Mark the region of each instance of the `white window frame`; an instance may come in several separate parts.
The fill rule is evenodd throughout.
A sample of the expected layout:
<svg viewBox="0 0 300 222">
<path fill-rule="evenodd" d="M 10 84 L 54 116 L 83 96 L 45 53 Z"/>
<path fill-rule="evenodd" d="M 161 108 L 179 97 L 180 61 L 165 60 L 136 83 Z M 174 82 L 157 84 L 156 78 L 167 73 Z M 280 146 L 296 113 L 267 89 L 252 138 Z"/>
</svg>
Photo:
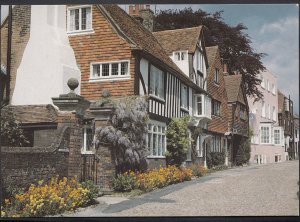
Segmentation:
<svg viewBox="0 0 300 222">
<path fill-rule="evenodd" d="M 181 83 L 181 99 L 180 97 L 181 101 L 181 108 L 187 111 L 189 110 L 189 104 L 188 97 L 189 91 L 188 87 L 184 84 Z M 183 94 L 184 90 L 183 91 L 184 87 L 186 90 L 186 95 Z"/>
<path fill-rule="evenodd" d="M 191 132 L 188 128 L 187 133 L 189 140 L 189 145 L 187 153 L 187 159 L 185 160 L 190 161 L 191 161 L 192 149 L 192 141 L 191 136 Z"/>
<path fill-rule="evenodd" d="M 219 76 L 219 69 L 217 68 L 215 68 L 214 77 L 214 82 L 218 87 L 220 83 Z"/>
<path fill-rule="evenodd" d="M 262 101 L 262 111 L 261 115 L 262 117 L 266 117 L 266 106 L 264 101 Z"/>
<path fill-rule="evenodd" d="M 92 27 L 93 21 L 93 14 L 92 5 L 81 5 L 79 6 L 73 6 L 67 7 L 67 34 L 72 35 L 83 34 L 87 34 L 94 33 L 93 26 Z M 82 12 L 82 8 L 90 8 L 91 17 L 90 20 L 90 28 L 88 29 L 83 30 L 81 29 L 82 21 L 82 15 L 81 17 Z M 75 9 L 79 9 L 79 30 L 70 30 L 70 12 Z"/>
<path fill-rule="evenodd" d="M 274 106 L 272 106 L 272 117 L 273 121 L 276 121 L 277 117 L 276 119 L 276 113 L 277 115 L 276 111 L 276 107 Z"/>
<path fill-rule="evenodd" d="M 194 116 L 199 117 L 206 117 L 211 118 L 211 99 L 203 94 L 195 94 L 194 97 Z M 197 98 L 198 98 L 201 97 L 202 101 L 201 108 L 202 106 L 202 113 L 200 114 L 198 114 L 198 102 Z"/>
<path fill-rule="evenodd" d="M 221 116 L 221 102 L 217 100 L 213 100 L 212 104 L 213 104 L 212 114 L 215 116 Z M 216 111 L 218 111 L 217 115 L 216 113 L 215 110 Z"/>
<path fill-rule="evenodd" d="M 272 133 L 271 129 L 272 131 L 272 129 L 270 124 L 262 124 L 264 125 L 260 125 L 260 144 L 271 144 L 273 143 L 271 135 Z M 263 127 L 266 128 L 270 129 L 268 130 L 269 132 L 268 138 L 268 142 L 263 142 L 262 137 L 262 129 Z"/>
<path fill-rule="evenodd" d="M 165 82 L 165 76 L 163 71 L 157 67 L 151 64 L 150 66 L 150 80 L 149 78 L 150 83 L 149 94 L 150 96 L 155 98 L 163 102 L 165 102 L 165 90 L 164 86 Z M 163 90 L 162 92 L 163 96 L 162 97 L 159 95 L 159 91 L 157 93 L 157 95 L 155 94 L 156 92 L 150 92 L 150 91 L 152 87 L 153 82 L 159 82 L 157 83 L 162 84 L 162 87 L 157 90 L 162 90 Z M 152 71 L 152 67 L 160 72 L 160 75 L 154 75 L 151 71 Z M 160 81 L 159 77 L 162 77 L 161 81 Z"/>
<path fill-rule="evenodd" d="M 182 50 L 178 51 L 174 51 L 173 54 L 174 61 L 186 61 L 188 56 L 188 51 L 186 50 Z M 179 60 L 178 58 L 179 55 Z"/>
<path fill-rule="evenodd" d="M 122 80 L 126 79 L 126 80 L 130 79 L 130 60 L 117 60 L 119 61 L 114 61 L 96 62 L 91 62 L 90 65 L 90 77 L 89 81 L 92 82 L 99 81 L 118 80 Z M 102 65 L 104 64 L 109 64 L 109 75 L 107 76 L 102 76 Z M 127 70 L 127 74 L 123 75 L 121 75 L 121 63 L 127 63 L 128 65 Z M 100 65 L 100 76 L 94 76 L 93 73 L 93 69 L 95 65 Z M 112 70 L 112 64 L 115 64 L 118 63 L 118 75 L 113 75 L 111 74 Z"/>
<path fill-rule="evenodd" d="M 201 140 L 201 136 L 200 134 L 197 138 L 196 145 L 197 157 L 203 157 L 203 145 L 202 147 L 203 141 Z"/>
<path fill-rule="evenodd" d="M 282 138 L 282 132 L 283 134 L 281 127 L 274 127 L 273 130 L 273 144 L 276 146 L 282 146 L 283 143 Z M 275 135 L 275 131 L 279 131 L 279 143 L 275 143 L 276 138 Z"/>
<path fill-rule="evenodd" d="M 149 120 L 148 125 L 148 131 L 146 139 L 146 143 L 150 153 L 149 152 L 148 158 L 165 158 L 165 155 L 164 155 L 167 150 L 167 143 L 166 132 L 167 128 L 166 123 L 161 122 L 152 120 Z M 156 151 L 156 155 L 153 155 L 153 135 L 156 134 L 156 144 L 162 144 L 161 151 L 160 155 L 159 153 L 158 155 L 158 145 L 155 149 Z M 158 130 L 158 127 L 160 127 L 160 132 L 153 132 L 155 126 Z M 149 133 L 151 138 L 150 144 L 150 148 L 149 145 Z M 165 139 L 164 144 L 163 143 L 163 135 Z M 162 141 L 158 141 L 159 136 L 160 134 L 160 140 Z M 151 124 L 151 129 L 149 129 L 149 125 Z M 164 133 L 162 132 L 163 130 L 162 126 L 163 128 L 164 126 Z"/>
<path fill-rule="evenodd" d="M 95 134 L 93 137 L 93 143 L 92 148 L 91 150 L 87 150 L 87 129 L 92 129 L 91 126 L 84 126 L 83 129 L 83 141 L 81 151 L 82 154 L 94 154 L 95 152 L 95 142 L 94 144 Z"/>
<path fill-rule="evenodd" d="M 273 82 L 272 87 L 272 94 L 275 95 L 276 95 L 275 84 Z"/>
</svg>

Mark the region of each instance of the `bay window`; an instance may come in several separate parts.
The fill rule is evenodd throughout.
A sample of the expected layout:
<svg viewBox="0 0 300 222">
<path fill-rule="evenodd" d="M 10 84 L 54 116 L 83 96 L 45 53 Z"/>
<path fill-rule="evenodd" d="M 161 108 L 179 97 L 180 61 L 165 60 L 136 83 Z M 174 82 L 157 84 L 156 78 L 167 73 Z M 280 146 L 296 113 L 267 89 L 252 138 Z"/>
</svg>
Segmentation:
<svg viewBox="0 0 300 222">
<path fill-rule="evenodd" d="M 148 125 L 148 133 L 147 142 L 148 148 L 150 152 L 150 157 L 164 157 L 166 150 L 166 135 L 165 133 L 166 129 L 166 125 L 163 123 L 158 122 L 154 121 L 151 121 Z"/>
<path fill-rule="evenodd" d="M 68 32 L 71 33 L 76 32 L 80 32 L 91 31 L 92 29 L 92 11 L 91 6 L 81 6 L 77 7 L 68 7 L 67 19 L 68 25 Z"/>
<path fill-rule="evenodd" d="M 205 116 L 206 117 L 211 118 L 211 101 L 210 97 L 207 96 L 203 94 L 196 94 L 194 98 L 195 103 L 194 104 L 194 116 L 199 117 Z"/>
<path fill-rule="evenodd" d="M 152 65 L 150 67 L 150 85 L 149 94 L 153 96 L 163 100 L 165 99 L 164 92 L 164 72 Z"/>
</svg>

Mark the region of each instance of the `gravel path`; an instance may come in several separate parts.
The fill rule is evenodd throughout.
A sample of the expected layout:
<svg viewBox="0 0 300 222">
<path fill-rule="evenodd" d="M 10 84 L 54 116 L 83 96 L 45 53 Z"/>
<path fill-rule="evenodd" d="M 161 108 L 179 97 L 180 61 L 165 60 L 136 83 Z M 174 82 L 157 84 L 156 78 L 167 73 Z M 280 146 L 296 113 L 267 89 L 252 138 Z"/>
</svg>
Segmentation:
<svg viewBox="0 0 300 222">
<path fill-rule="evenodd" d="M 299 180 L 299 161 L 291 161 L 282 163 L 236 168 L 211 174 L 211 175 L 190 181 L 174 185 L 148 193 L 134 198 L 102 197 L 98 199 L 105 204 L 83 210 L 68 216 L 79 216 L 83 217 L 90 216 L 288 216 L 294 216 L 299 215 L 299 200 L 297 194 L 299 187 L 297 183 Z"/>
</svg>

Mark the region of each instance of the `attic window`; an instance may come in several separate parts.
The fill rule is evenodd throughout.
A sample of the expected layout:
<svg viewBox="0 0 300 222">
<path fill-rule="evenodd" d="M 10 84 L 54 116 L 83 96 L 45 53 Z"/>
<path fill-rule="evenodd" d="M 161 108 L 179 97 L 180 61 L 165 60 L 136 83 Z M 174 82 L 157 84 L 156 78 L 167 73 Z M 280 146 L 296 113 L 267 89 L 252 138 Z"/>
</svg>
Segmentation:
<svg viewBox="0 0 300 222">
<path fill-rule="evenodd" d="M 175 61 L 182 61 L 186 60 L 186 56 L 187 58 L 186 53 L 185 51 L 177 51 L 179 52 L 174 52 L 174 57 Z"/>
<path fill-rule="evenodd" d="M 91 31 L 92 29 L 92 10 L 91 6 L 80 6 L 78 7 L 69 7 L 68 9 L 67 16 L 68 20 L 67 18 L 68 26 L 67 24 L 68 29 L 68 33 L 74 33 Z"/>
</svg>

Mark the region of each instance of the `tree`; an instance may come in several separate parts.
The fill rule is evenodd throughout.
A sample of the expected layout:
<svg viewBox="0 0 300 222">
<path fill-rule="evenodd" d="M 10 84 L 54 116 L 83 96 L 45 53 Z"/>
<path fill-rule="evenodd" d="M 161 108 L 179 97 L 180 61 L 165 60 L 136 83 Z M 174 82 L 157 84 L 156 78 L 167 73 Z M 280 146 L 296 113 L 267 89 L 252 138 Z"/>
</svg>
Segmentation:
<svg viewBox="0 0 300 222">
<path fill-rule="evenodd" d="M 119 102 L 115 103 L 115 109 L 110 120 L 110 124 L 107 126 L 96 128 L 96 146 L 101 142 L 109 143 L 112 151 L 112 154 L 115 160 L 116 168 L 117 173 L 122 173 L 128 170 L 142 170 L 145 162 L 145 158 L 147 154 L 147 150 L 145 142 L 145 135 L 147 135 L 147 123 L 148 119 L 147 106 L 148 104 L 144 97 L 127 97 L 121 99 Z"/>
<path fill-rule="evenodd" d="M 190 8 L 186 8 L 182 10 L 173 9 L 169 10 L 159 11 L 155 18 L 155 31 L 193 27 L 203 25 L 208 28 L 204 32 L 206 46 L 211 46 L 218 45 L 219 47 L 221 56 L 228 65 L 230 75 L 235 71 L 242 74 L 246 84 L 245 86 L 247 95 L 251 95 L 257 98 L 262 98 L 262 93 L 258 90 L 257 86 L 261 81 L 257 75 L 262 71 L 266 69 L 260 60 L 267 54 L 254 52 L 251 46 L 251 38 L 244 32 L 248 28 L 241 23 L 235 26 L 231 26 L 223 22 L 222 15 L 223 11 L 219 11 L 212 14 L 201 10 L 194 11 Z"/>
<path fill-rule="evenodd" d="M 7 108 L 1 110 L 1 138 L 2 144 L 9 146 L 23 146 L 29 143 L 29 142 L 25 136 L 23 130 L 20 126 L 20 122 L 17 121 L 14 116 L 13 112 Z"/>
<path fill-rule="evenodd" d="M 186 116 L 182 118 L 172 118 L 172 119 L 167 128 L 166 133 L 167 141 L 168 141 L 167 145 L 167 149 L 166 156 L 167 164 L 174 165 L 179 167 L 182 163 L 182 162 L 186 160 L 187 151 L 189 146 L 189 140 L 187 132 L 188 128 L 188 126 L 189 116 Z"/>
</svg>

